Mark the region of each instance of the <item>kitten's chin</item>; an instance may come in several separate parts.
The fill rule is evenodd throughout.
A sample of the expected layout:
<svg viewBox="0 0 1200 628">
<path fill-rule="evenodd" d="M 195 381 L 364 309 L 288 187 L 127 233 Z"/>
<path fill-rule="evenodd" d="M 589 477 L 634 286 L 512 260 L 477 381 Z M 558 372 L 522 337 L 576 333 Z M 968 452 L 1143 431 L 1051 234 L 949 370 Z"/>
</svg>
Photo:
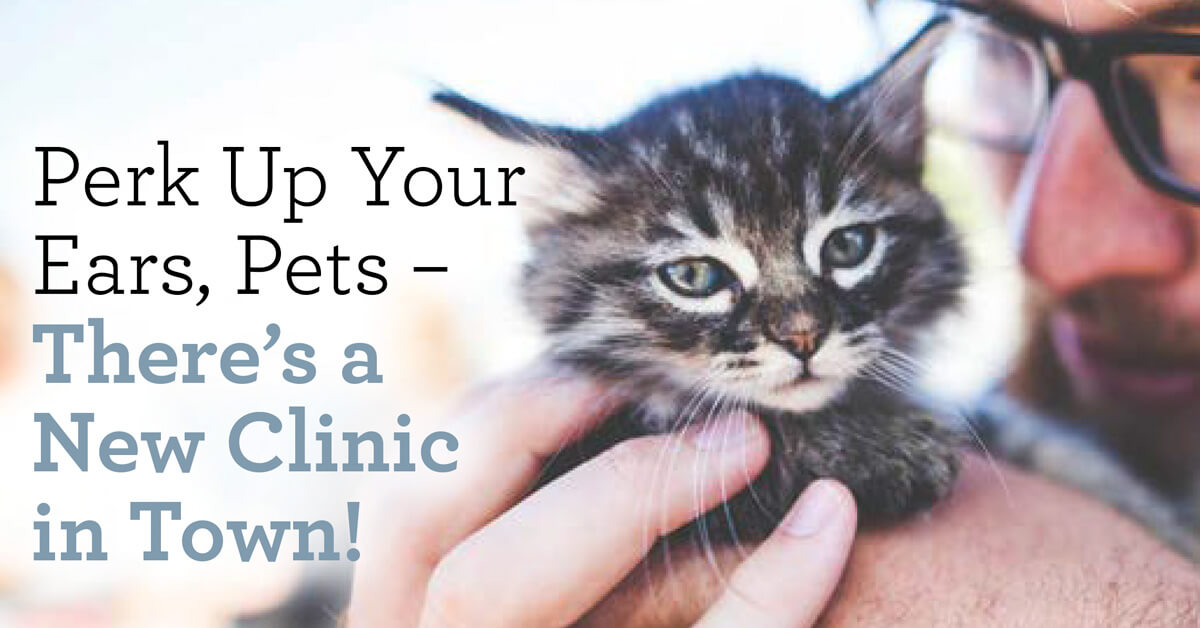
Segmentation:
<svg viewBox="0 0 1200 628">
<path fill-rule="evenodd" d="M 828 406 L 844 391 L 846 384 L 844 380 L 832 378 L 807 378 L 764 390 L 757 390 L 750 396 L 750 400 L 759 405 L 766 407 L 793 413 L 804 413 L 816 411 Z"/>
</svg>

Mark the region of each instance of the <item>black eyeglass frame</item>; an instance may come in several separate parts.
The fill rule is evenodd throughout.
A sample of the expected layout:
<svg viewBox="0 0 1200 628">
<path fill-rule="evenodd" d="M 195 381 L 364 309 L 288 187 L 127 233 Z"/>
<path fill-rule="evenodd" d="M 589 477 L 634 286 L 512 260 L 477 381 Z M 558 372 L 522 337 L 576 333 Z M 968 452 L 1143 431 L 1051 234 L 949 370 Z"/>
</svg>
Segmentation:
<svg viewBox="0 0 1200 628">
<path fill-rule="evenodd" d="M 1046 23 L 1011 9 L 986 7 L 958 0 L 922 0 L 927 3 L 980 16 L 991 24 L 1033 43 L 1045 68 L 1047 105 L 1063 82 L 1069 79 L 1080 80 L 1089 86 L 1096 97 L 1110 133 L 1126 161 L 1140 178 L 1154 189 L 1191 204 L 1200 205 L 1200 188 L 1182 184 L 1167 167 L 1146 155 L 1134 130 L 1130 128 L 1122 109 L 1121 94 L 1113 76 L 1116 62 L 1125 57 L 1141 54 L 1156 54 L 1200 57 L 1200 34 L 1167 32 L 1127 31 L 1076 33 L 1057 25 Z M 903 48 L 908 49 L 951 18 L 943 11 L 932 18 Z M 1195 139 L 1200 143 L 1200 128 Z"/>
</svg>

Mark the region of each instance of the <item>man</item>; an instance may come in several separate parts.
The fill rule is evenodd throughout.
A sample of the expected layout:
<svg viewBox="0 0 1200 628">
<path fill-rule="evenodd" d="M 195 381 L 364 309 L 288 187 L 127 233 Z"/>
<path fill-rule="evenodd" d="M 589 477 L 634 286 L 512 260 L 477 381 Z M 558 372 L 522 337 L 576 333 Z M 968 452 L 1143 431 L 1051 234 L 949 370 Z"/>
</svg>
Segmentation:
<svg viewBox="0 0 1200 628">
<path fill-rule="evenodd" d="M 583 620 L 604 626 L 703 621 L 713 625 L 809 625 L 821 617 L 829 625 L 1200 625 L 1200 573 L 1110 508 L 1038 478 L 970 456 L 955 494 L 925 518 L 854 539 L 854 503 L 837 483 L 822 481 L 805 492 L 779 531 L 745 559 L 734 547 L 714 555 L 674 553 L 671 565 L 633 569 L 649 548 L 644 541 L 683 523 L 696 499 L 710 504 L 718 495 L 692 495 L 699 472 L 737 487 L 766 460 L 765 438 L 753 417 L 733 416 L 689 436 L 682 455 L 709 456 L 707 465 L 680 463 L 662 502 L 647 510 L 636 478 L 647 477 L 663 444 L 650 437 L 613 451 L 528 498 L 521 498 L 545 455 L 604 415 L 604 392 L 588 382 L 539 381 L 487 391 L 464 410 L 459 427 L 495 449 L 414 494 L 424 513 L 382 531 L 393 552 L 371 552 L 374 563 L 360 563 L 350 620 L 361 625 L 548 625 Z M 1011 383 L 1012 392 L 1110 443 L 1128 465 L 1166 494 L 1184 501 L 1196 487 L 1200 457 L 1200 196 L 1188 197 L 1187 188 L 1200 186 L 1200 70 L 1200 45 L 1192 55 L 1167 54 L 1171 102 L 1153 86 L 1162 76 L 1138 71 L 1162 55 L 1123 59 L 1091 87 L 1072 77 L 1073 62 L 1062 50 L 1037 52 L 1038 60 L 1065 79 L 1047 102 L 1048 114 L 1018 175 L 1008 180 L 1024 266 L 1043 296 L 1038 334 Z M 988 9 L 1014 10 L 1033 43 L 1101 30 L 1200 32 L 1200 2 L 1172 0 L 979 0 Z"/>
</svg>

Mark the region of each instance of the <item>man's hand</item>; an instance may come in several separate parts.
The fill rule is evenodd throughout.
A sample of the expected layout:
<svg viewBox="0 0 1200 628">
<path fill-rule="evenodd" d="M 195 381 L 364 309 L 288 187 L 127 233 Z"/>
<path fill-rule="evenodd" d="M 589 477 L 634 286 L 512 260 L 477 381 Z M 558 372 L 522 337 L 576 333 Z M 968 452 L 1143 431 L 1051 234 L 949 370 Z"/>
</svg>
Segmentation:
<svg viewBox="0 0 1200 628">
<path fill-rule="evenodd" d="M 677 434 L 638 438 L 620 444 L 532 494 L 527 493 L 548 460 L 566 444 L 602 420 L 612 406 L 608 393 L 595 385 L 578 381 L 538 381 L 498 386 L 478 396 L 455 418 L 453 428 L 460 441 L 458 468 L 452 473 L 418 475 L 387 499 L 387 510 L 374 516 L 373 538 L 363 538 L 366 549 L 357 569 L 348 622 L 353 626 L 560 626 L 578 621 L 636 568 L 660 536 L 688 522 L 740 490 L 761 471 L 769 455 L 769 439 L 758 419 L 743 413 L 718 418 Z M 776 533 L 728 576 L 728 584 L 695 610 L 703 625 L 806 626 L 816 621 L 834 591 L 848 555 L 855 530 L 855 507 L 850 493 L 837 482 L 820 481 L 803 494 Z"/>
</svg>

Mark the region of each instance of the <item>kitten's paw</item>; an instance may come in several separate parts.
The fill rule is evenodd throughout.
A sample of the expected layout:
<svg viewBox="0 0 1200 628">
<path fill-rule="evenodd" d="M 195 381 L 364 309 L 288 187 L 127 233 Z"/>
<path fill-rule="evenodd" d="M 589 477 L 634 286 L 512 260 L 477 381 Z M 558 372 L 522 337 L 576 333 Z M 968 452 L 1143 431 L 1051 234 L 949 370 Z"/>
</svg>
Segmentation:
<svg viewBox="0 0 1200 628">
<path fill-rule="evenodd" d="M 844 480 L 854 493 L 858 504 L 860 520 L 866 523 L 885 523 L 927 510 L 951 492 L 960 467 L 958 440 L 949 434 L 931 426 L 885 444 L 873 456 L 864 457 L 857 469 L 852 470 Z"/>
</svg>

